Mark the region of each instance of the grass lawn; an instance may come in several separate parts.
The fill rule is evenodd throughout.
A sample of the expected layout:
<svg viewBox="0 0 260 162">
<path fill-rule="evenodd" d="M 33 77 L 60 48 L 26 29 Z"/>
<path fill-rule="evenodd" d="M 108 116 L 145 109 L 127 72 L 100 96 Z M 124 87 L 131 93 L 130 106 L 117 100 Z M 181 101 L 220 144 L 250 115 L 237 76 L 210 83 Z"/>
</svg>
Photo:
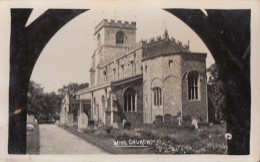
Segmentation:
<svg viewBox="0 0 260 162">
<path fill-rule="evenodd" d="M 105 132 L 101 131 L 87 130 L 83 132 L 85 133 L 79 133 L 77 130 L 77 126 L 70 127 L 64 126 L 60 126 L 63 128 L 73 134 L 88 142 L 97 146 L 107 152 L 113 154 L 145 154 L 149 153 L 149 152 L 148 148 L 123 148 L 115 147 L 113 144 L 113 139 L 111 135 L 107 135 Z"/>
<path fill-rule="evenodd" d="M 82 133 L 77 132 L 77 126 L 70 127 L 62 126 L 61 127 L 68 131 L 85 140 L 99 147 L 105 151 L 114 154 L 226 154 L 226 142 L 225 135 L 226 129 L 224 123 L 223 125 L 199 126 L 201 127 L 197 130 L 185 127 L 178 128 L 174 127 L 169 127 L 149 125 L 143 125 L 143 127 L 136 129 L 125 130 L 119 129 L 112 129 L 111 133 L 107 134 L 104 126 L 96 129 L 90 129 L 86 130 Z M 113 141 L 118 140 L 124 141 L 131 140 L 155 140 L 152 144 L 147 147 L 143 148 L 139 148 L 135 147 L 131 148 L 127 147 L 115 147 Z"/>
<path fill-rule="evenodd" d="M 39 141 L 39 128 L 38 124 L 34 124 L 35 130 L 33 131 L 28 131 L 27 129 L 27 139 L 26 144 L 27 142 L 26 147 L 26 153 L 29 154 L 39 154 L 39 148 L 40 150 Z"/>
</svg>

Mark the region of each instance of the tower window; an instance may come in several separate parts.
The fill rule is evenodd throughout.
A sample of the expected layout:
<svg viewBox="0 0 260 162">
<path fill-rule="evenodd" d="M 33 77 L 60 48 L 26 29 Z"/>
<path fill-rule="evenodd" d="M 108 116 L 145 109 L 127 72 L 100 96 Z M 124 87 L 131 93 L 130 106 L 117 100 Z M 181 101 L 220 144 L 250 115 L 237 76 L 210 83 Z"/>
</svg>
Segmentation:
<svg viewBox="0 0 260 162">
<path fill-rule="evenodd" d="M 193 71 L 194 72 L 190 72 L 188 75 L 188 99 L 191 100 L 198 100 L 199 98 L 199 75 L 198 73 Z"/>
<path fill-rule="evenodd" d="M 121 31 L 120 31 L 116 33 L 116 44 L 124 44 L 124 42 L 125 34 Z"/>
</svg>

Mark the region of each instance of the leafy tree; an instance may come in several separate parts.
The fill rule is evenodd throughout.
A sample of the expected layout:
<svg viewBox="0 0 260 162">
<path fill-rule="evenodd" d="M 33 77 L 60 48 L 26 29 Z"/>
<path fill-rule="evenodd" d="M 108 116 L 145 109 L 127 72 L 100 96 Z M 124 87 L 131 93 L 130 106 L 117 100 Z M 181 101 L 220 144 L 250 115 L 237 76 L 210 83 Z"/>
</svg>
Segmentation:
<svg viewBox="0 0 260 162">
<path fill-rule="evenodd" d="M 41 84 L 37 83 L 34 81 L 30 81 L 28 89 L 27 99 L 28 98 L 27 109 L 29 114 L 34 114 L 38 119 L 40 118 L 44 118 L 47 120 L 51 118 L 58 118 L 61 106 L 61 100 L 64 95 L 65 95 L 68 91 L 70 95 L 72 95 L 78 90 L 88 87 L 88 83 L 84 83 L 80 84 L 76 83 L 69 83 L 68 85 L 64 85 L 63 87 L 58 90 L 58 94 L 54 93 L 56 92 L 46 93 L 44 92 L 44 88 Z"/>
<path fill-rule="evenodd" d="M 64 96 L 67 92 L 71 95 L 74 95 L 75 92 L 81 89 L 87 88 L 89 85 L 88 83 L 80 83 L 82 84 L 76 83 L 69 83 L 68 85 L 64 85 L 63 87 L 58 90 L 58 93 L 62 96 Z"/>
<path fill-rule="evenodd" d="M 34 114 L 37 118 L 41 117 L 45 117 L 47 119 L 56 116 L 60 109 L 61 105 L 61 96 L 55 93 L 56 92 L 46 93 L 44 92 L 44 88 L 38 83 L 37 83 L 34 81 L 30 81 L 28 89 L 28 93 L 27 95 L 28 99 L 27 108 L 29 114 Z"/>
<path fill-rule="evenodd" d="M 33 81 L 30 81 L 28 89 L 27 98 L 28 98 L 27 109 L 28 113 L 31 114 L 36 114 L 38 110 L 40 110 L 41 109 L 42 97 L 44 89 L 40 84 Z"/>
<path fill-rule="evenodd" d="M 209 75 L 209 77 L 208 84 L 212 86 L 215 90 L 215 102 L 217 117 L 217 119 L 225 119 L 226 109 L 226 103 L 225 90 L 223 84 L 222 78 L 219 74 L 219 70 L 216 64 L 212 64 L 207 70 L 207 72 Z"/>
</svg>

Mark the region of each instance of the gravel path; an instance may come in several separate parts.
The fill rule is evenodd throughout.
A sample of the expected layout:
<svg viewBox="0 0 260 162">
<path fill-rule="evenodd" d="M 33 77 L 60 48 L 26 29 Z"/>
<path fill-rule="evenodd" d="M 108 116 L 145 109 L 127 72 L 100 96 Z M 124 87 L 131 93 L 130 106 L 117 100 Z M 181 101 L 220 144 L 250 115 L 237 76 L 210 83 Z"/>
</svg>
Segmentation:
<svg viewBox="0 0 260 162">
<path fill-rule="evenodd" d="M 40 154 L 105 154 L 107 153 L 96 146 L 95 146 L 87 142 L 59 127 L 54 124 L 41 124 L 39 125 L 40 137 Z"/>
</svg>

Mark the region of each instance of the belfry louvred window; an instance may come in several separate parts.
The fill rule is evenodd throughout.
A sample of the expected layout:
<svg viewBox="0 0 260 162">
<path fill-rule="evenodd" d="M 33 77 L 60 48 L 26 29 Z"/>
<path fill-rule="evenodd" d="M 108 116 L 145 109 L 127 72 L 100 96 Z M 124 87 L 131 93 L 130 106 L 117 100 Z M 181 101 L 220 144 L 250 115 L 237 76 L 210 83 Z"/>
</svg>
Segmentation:
<svg viewBox="0 0 260 162">
<path fill-rule="evenodd" d="M 116 44 L 124 44 L 125 35 L 124 32 L 120 31 L 116 33 Z"/>
</svg>

